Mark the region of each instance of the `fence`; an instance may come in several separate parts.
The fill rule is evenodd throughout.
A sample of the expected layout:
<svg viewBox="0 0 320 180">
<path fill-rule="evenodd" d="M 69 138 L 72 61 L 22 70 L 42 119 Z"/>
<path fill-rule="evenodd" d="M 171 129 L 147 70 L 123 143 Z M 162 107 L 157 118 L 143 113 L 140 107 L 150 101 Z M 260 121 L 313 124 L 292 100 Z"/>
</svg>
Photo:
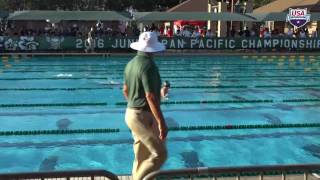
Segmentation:
<svg viewBox="0 0 320 180">
<path fill-rule="evenodd" d="M 144 180 L 163 179 L 167 180 L 170 179 L 188 179 L 200 178 L 198 179 L 205 178 L 212 178 L 216 180 L 219 178 L 228 177 L 236 177 L 236 180 L 240 180 L 241 176 L 259 176 L 259 180 L 263 180 L 264 176 L 277 175 L 281 175 L 283 180 L 287 180 L 287 175 L 292 174 L 304 174 L 304 180 L 308 180 L 309 174 L 312 173 L 316 173 L 320 172 L 320 164 L 308 164 L 306 165 L 289 165 L 267 166 L 254 166 L 240 167 L 218 168 L 198 168 L 175 170 L 158 171 L 148 174 L 144 179 Z"/>
<path fill-rule="evenodd" d="M 159 39 L 164 45 L 165 43 L 167 49 L 222 49 L 291 49 L 314 50 L 320 49 L 320 38 L 305 38 L 301 39 L 289 38 L 270 38 L 266 39 L 254 38 L 167 38 L 163 37 Z M 74 37 L 53 36 L 43 37 L 31 37 L 25 36 L 23 37 L 0 37 L 0 51 L 8 51 L 12 52 L 19 51 L 53 51 L 57 50 L 70 51 L 82 51 L 90 46 L 85 39 Z M 112 37 L 108 37 L 104 38 L 95 38 L 94 43 L 95 50 L 130 49 L 130 44 L 136 41 L 138 37 L 131 37 L 122 38 Z"/>
<path fill-rule="evenodd" d="M 64 171 L 44 172 L 23 173 L 20 173 L 0 174 L 0 179 L 3 180 L 76 180 L 74 179 L 81 180 L 118 180 L 118 177 L 112 173 L 104 170 L 86 170 L 84 171 Z"/>
</svg>

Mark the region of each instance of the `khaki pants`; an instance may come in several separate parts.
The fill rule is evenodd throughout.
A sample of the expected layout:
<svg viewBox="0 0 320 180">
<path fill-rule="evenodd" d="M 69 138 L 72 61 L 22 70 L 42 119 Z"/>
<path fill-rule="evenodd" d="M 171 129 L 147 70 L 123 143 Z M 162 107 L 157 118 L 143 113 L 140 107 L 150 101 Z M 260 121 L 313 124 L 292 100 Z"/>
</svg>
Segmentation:
<svg viewBox="0 0 320 180">
<path fill-rule="evenodd" d="M 159 139 L 159 132 L 157 124 L 153 117 L 152 113 L 146 111 L 140 110 L 136 110 L 128 108 L 126 111 L 125 119 L 128 126 L 131 130 L 134 139 L 134 143 L 133 148 L 134 148 L 135 158 L 133 164 L 132 172 L 133 180 L 141 180 L 148 174 L 154 171 L 159 170 L 162 165 L 165 161 L 167 157 L 167 153 L 165 143 Z"/>
</svg>

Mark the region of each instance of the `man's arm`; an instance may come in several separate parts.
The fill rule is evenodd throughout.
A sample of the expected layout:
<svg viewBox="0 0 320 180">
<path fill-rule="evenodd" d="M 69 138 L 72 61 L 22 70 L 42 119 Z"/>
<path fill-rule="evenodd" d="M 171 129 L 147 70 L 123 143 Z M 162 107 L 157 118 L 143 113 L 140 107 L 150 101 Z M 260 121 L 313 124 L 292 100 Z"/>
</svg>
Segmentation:
<svg viewBox="0 0 320 180">
<path fill-rule="evenodd" d="M 163 115 L 160 108 L 160 102 L 159 102 L 154 94 L 155 93 L 147 92 L 146 93 L 146 98 L 152 113 L 156 120 L 158 124 L 158 126 L 160 133 L 159 138 L 162 140 L 166 139 L 166 138 L 168 131 Z"/>
<path fill-rule="evenodd" d="M 122 89 L 123 93 L 123 94 L 127 101 L 128 97 L 128 88 L 126 84 L 123 85 L 123 91 Z"/>
</svg>

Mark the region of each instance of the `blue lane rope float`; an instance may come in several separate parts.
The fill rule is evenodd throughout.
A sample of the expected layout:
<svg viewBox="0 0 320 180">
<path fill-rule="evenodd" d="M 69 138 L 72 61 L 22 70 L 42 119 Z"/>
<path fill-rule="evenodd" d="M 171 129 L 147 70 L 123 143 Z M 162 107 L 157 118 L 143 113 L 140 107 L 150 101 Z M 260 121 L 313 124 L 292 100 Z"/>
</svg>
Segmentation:
<svg viewBox="0 0 320 180">
<path fill-rule="evenodd" d="M 247 88 L 247 86 L 246 85 L 242 85 L 230 86 L 232 85 L 228 86 L 224 86 L 220 85 L 221 86 L 172 86 L 171 88 L 180 89 L 195 88 L 204 89 L 208 89 L 223 88 L 221 89 L 226 88 Z"/>
<path fill-rule="evenodd" d="M 259 85 L 251 87 L 244 85 L 240 85 L 236 86 L 176 86 L 170 87 L 176 89 L 181 89 L 185 88 L 186 89 L 188 88 L 193 89 L 191 88 L 200 89 L 223 89 L 230 88 L 235 89 L 240 88 L 238 89 L 245 88 L 287 88 L 300 87 L 304 88 L 313 87 L 320 87 L 320 85 Z M 0 91 L 68 91 L 87 90 L 97 90 L 110 89 L 114 89 L 111 87 L 93 87 L 91 88 L 0 88 Z M 112 86 L 116 84 L 114 84 L 105 84 L 103 85 Z"/>
<path fill-rule="evenodd" d="M 6 70 L 2 72 L 7 73 L 34 73 L 49 72 L 47 71 L 54 72 L 74 72 L 72 73 L 79 72 L 103 72 L 112 74 L 113 73 L 123 72 L 125 70 L 123 69 L 111 69 L 113 70 L 107 69 L 80 69 L 76 70 L 66 69 L 56 69 L 58 70 L 52 69 L 46 69 L 32 70 L 20 69 L 16 69 L 14 70 Z M 162 72 L 212 72 L 231 73 L 242 73 L 242 71 L 228 70 L 230 69 L 225 70 L 224 68 L 223 70 L 217 69 L 159 69 L 161 73 Z M 246 72 L 251 72 L 249 71 L 256 72 L 257 70 L 264 71 L 275 71 L 298 72 L 302 72 L 305 70 L 303 69 L 246 69 Z"/>
<path fill-rule="evenodd" d="M 0 104 L 1 109 L 2 108 L 15 107 L 63 107 L 67 106 L 71 107 L 84 106 L 105 106 L 108 104 L 105 102 L 101 103 L 60 103 L 40 104 L 41 103 L 37 104 Z"/>
<path fill-rule="evenodd" d="M 247 125 L 217 125 L 197 126 L 185 126 L 173 127 L 169 128 L 169 130 L 174 131 L 186 131 L 205 130 L 211 130 L 230 129 L 261 129 L 280 128 L 316 128 L 320 127 L 320 123 L 302 123 L 300 124 L 267 124 Z"/>
<path fill-rule="evenodd" d="M 161 103 L 165 105 L 176 104 L 218 104 L 231 103 L 235 104 L 244 103 L 271 103 L 276 102 L 273 100 L 203 100 L 199 101 L 166 101 Z M 100 102 L 96 103 L 57 103 L 43 104 L 39 103 L 35 104 L 0 104 L 0 108 L 21 107 L 63 107 L 70 106 L 68 107 L 87 106 L 105 106 L 108 104 L 105 102 L 101 103 Z M 281 100 L 281 102 L 288 102 L 286 103 L 295 102 L 320 102 L 320 99 L 289 99 L 285 100 Z M 118 102 L 114 105 L 121 106 L 127 105 L 127 102 Z"/>
<path fill-rule="evenodd" d="M 320 87 L 320 85 L 313 84 L 311 85 L 258 85 L 254 87 L 257 88 L 275 88 L 290 87 L 288 88 L 295 87 Z"/>
<path fill-rule="evenodd" d="M 64 64 L 66 65 L 60 64 L 53 64 L 49 65 L 45 64 L 18 64 L 14 66 L 23 67 L 34 67 L 39 66 L 44 67 L 48 66 L 46 67 L 56 67 L 54 66 L 59 67 L 103 67 L 114 66 L 112 65 L 105 65 L 89 64 L 81 64 L 77 65 L 71 64 Z"/>
<path fill-rule="evenodd" d="M 160 104 L 162 104 L 166 105 L 173 104 L 218 104 L 231 103 L 235 104 L 244 103 L 272 103 L 276 101 L 272 100 L 202 100 L 200 101 L 165 101 Z M 281 100 L 281 102 L 320 102 L 320 99 L 289 99 L 287 100 Z M 127 105 L 127 102 L 117 102 L 116 105 L 118 106 L 122 106 Z"/>
<path fill-rule="evenodd" d="M 9 80 L 13 81 L 24 80 L 72 80 L 89 79 L 99 79 L 108 80 L 108 78 L 102 77 L 91 78 L 87 77 L 53 77 L 49 78 L 50 77 L 46 78 L 0 78 L 0 80 Z M 183 77 L 166 76 L 161 78 L 170 79 L 168 78 L 173 79 L 173 78 L 177 79 L 191 79 L 189 78 L 198 79 L 213 79 L 213 77 L 191 77 L 187 76 Z M 119 76 L 118 78 L 120 78 Z M 217 78 L 216 76 L 215 78 Z"/>
<path fill-rule="evenodd" d="M 286 128 L 318 128 L 320 127 L 320 123 L 303 123 L 301 124 L 268 124 L 246 125 L 217 125 L 195 126 L 185 126 L 171 127 L 170 126 L 169 131 L 191 131 L 212 130 L 223 130 L 244 129 L 265 129 Z M 105 128 L 103 129 L 87 129 L 65 130 L 41 130 L 19 131 L 0 131 L 0 136 L 9 136 L 30 135 L 46 135 L 79 134 L 84 134 L 105 133 L 116 133 L 120 132 L 120 129 L 116 128 Z"/>
<path fill-rule="evenodd" d="M 233 88 L 237 89 L 235 88 L 282 88 L 303 87 L 320 87 L 320 85 L 316 85 L 312 84 L 313 85 L 259 85 L 251 87 L 246 85 L 226 86 L 193 86 L 172 86 L 171 88 L 179 89 L 182 88 L 186 89 L 189 88 L 206 89 L 216 89 Z"/>
<path fill-rule="evenodd" d="M 320 75 L 298 75 L 294 76 L 282 75 L 279 75 L 275 76 L 225 76 L 225 78 L 284 78 L 282 77 L 289 78 L 313 78 L 320 77 Z"/>
<path fill-rule="evenodd" d="M 108 78 L 104 77 L 49 77 L 47 78 L 0 78 L 0 80 L 16 80 L 14 81 L 23 80 L 72 80 L 89 79 L 94 79 L 105 80 L 109 80 Z M 119 76 L 118 80 L 120 78 Z M 114 79 L 116 79 L 115 77 Z"/>
<path fill-rule="evenodd" d="M 165 101 L 160 104 L 162 104 L 166 105 L 173 104 L 215 104 L 232 103 L 265 103 L 271 103 L 274 101 L 272 100 L 204 100 L 200 101 Z M 127 102 L 119 102 L 115 104 L 118 105 L 127 105 Z"/>
<path fill-rule="evenodd" d="M 96 64 L 81 64 L 77 65 L 69 64 L 64 65 L 62 64 L 54 64 L 50 65 L 44 64 L 18 64 L 15 66 L 22 67 L 31 67 L 29 66 L 36 67 L 36 66 L 43 67 L 123 67 L 127 64 L 106 64 L 102 65 Z M 196 61 L 198 62 L 191 62 L 190 60 L 190 63 L 179 63 L 179 65 L 189 67 L 190 65 L 199 67 L 216 66 L 249 66 L 262 66 L 275 64 L 277 63 L 203 63 Z M 158 63 L 158 66 L 175 66 L 178 64 L 174 63 L 168 63 L 166 64 Z"/>
<path fill-rule="evenodd" d="M 97 90 L 110 89 L 114 89 L 111 87 L 104 87 L 98 88 L 98 87 L 96 88 L 1 88 L 0 91 L 69 91 L 86 90 Z M 114 85 L 112 84 L 106 84 L 109 85 Z"/>
<path fill-rule="evenodd" d="M 121 131 L 119 129 L 115 129 L 109 128 L 107 129 L 85 129 L 67 130 L 43 130 L 25 131 L 4 131 L 0 132 L 0 136 L 10 136 L 27 135 L 50 135 L 69 134 L 84 134 L 103 133 L 117 133 Z"/>
<path fill-rule="evenodd" d="M 42 70 L 18 70 L 20 71 L 14 70 L 7 70 L 3 72 L 6 73 L 38 73 L 47 72 L 49 71 L 53 73 L 56 72 L 58 73 L 63 72 L 73 73 L 78 72 L 104 72 L 109 73 L 111 74 L 116 72 L 111 72 L 106 69 L 104 70 L 99 69 L 95 70 L 89 69 L 91 70 L 84 70 L 86 69 L 82 70 L 51 70 L 53 69 L 44 70 L 40 69 Z"/>
<path fill-rule="evenodd" d="M 284 100 L 281 102 L 320 102 L 320 99 L 290 99 L 288 100 Z"/>
<path fill-rule="evenodd" d="M 162 78 L 167 79 L 212 79 L 227 80 L 233 79 L 231 78 L 238 79 L 257 78 L 262 79 L 281 78 L 319 78 L 320 76 L 320 75 L 314 75 L 310 76 L 162 76 Z M 93 79 L 108 80 L 110 79 L 102 76 L 94 77 L 87 77 L 83 76 L 85 77 L 57 77 L 37 78 L 0 78 L 0 80 L 64 80 L 70 80 L 89 79 Z M 113 79 L 121 79 L 124 77 L 119 77 L 113 77 Z M 253 80 L 251 79 L 250 79 L 248 80 Z"/>
</svg>

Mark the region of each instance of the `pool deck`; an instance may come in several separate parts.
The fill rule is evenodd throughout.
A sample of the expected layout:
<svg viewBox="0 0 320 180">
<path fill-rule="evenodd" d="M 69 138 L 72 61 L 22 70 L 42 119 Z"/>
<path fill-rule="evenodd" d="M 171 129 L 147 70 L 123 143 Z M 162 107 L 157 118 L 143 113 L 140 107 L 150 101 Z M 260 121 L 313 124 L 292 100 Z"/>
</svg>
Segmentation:
<svg viewBox="0 0 320 180">
<path fill-rule="evenodd" d="M 304 180 L 304 176 L 302 175 L 287 175 L 286 178 L 286 180 Z M 241 179 L 239 180 L 259 180 L 260 177 L 258 176 L 244 176 L 239 178 Z M 282 180 L 282 176 L 264 176 L 263 180 Z M 130 176 L 118 176 L 119 180 L 132 180 L 132 177 Z M 309 175 L 308 178 L 308 180 L 319 180 L 320 178 L 318 178 L 312 175 Z M 229 177 L 227 178 L 216 178 L 219 180 L 219 179 L 224 180 L 236 180 L 236 177 Z M 214 180 L 214 178 L 194 178 L 193 180 L 199 179 L 200 180 Z M 179 178 L 179 180 L 181 180 L 184 178 Z"/>
</svg>

